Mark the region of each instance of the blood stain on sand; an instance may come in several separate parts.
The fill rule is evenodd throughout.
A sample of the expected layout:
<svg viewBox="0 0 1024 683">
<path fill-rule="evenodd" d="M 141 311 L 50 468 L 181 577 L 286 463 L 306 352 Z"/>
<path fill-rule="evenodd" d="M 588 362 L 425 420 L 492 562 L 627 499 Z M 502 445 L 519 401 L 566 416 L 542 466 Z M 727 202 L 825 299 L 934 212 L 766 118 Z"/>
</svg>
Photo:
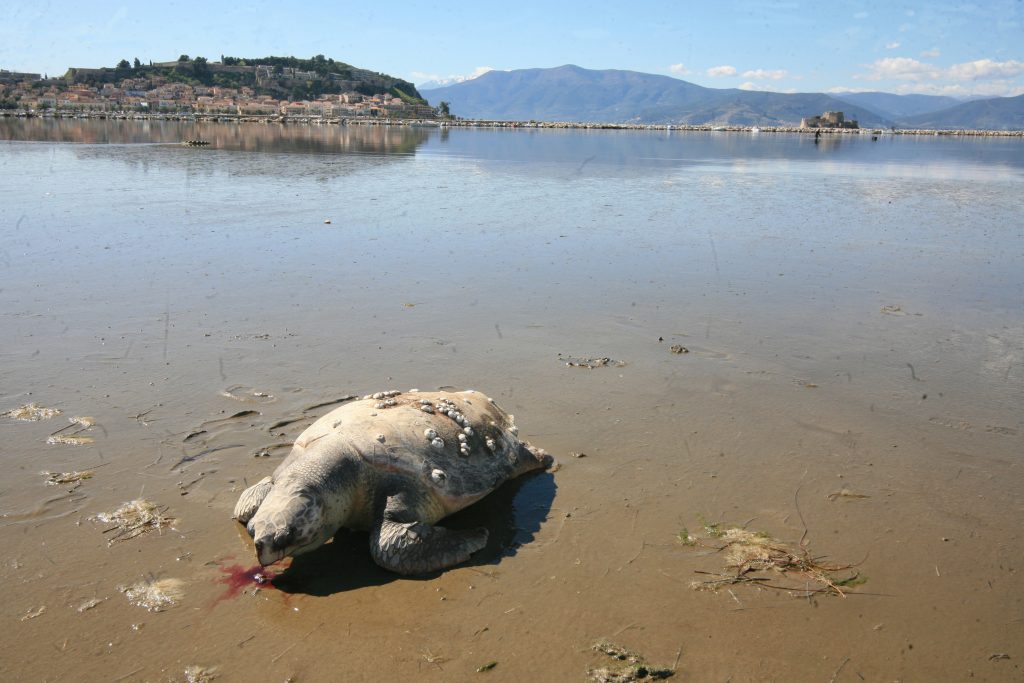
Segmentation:
<svg viewBox="0 0 1024 683">
<path fill-rule="evenodd" d="M 266 589 L 275 589 L 274 580 L 278 574 L 269 572 L 266 568 L 259 565 L 248 567 L 238 564 L 224 565 L 219 567 L 222 574 L 218 582 L 227 586 L 226 590 L 218 598 L 214 604 L 218 604 L 225 600 L 236 597 L 251 587 L 257 590 Z"/>
</svg>

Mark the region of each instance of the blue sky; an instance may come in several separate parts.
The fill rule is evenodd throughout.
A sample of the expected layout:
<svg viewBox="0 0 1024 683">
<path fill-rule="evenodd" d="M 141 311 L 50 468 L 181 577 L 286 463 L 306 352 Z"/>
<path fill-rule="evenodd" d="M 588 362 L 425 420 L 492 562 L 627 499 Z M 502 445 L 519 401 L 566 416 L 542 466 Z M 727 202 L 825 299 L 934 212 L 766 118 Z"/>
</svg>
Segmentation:
<svg viewBox="0 0 1024 683">
<path fill-rule="evenodd" d="M 988 0 L 981 2 L 864 1 L 670 2 L 635 0 L 624 2 L 440 2 L 309 1 L 295 4 L 279 0 L 220 5 L 200 0 L 53 2 L 0 0 L 0 68 L 61 74 L 70 66 L 111 66 L 121 59 L 172 60 L 182 53 L 217 60 L 221 56 L 322 55 L 416 82 L 469 78 L 488 69 L 551 67 L 569 63 L 592 69 L 616 68 L 673 76 L 708 87 L 733 87 L 791 92 L 878 90 L 899 93 L 1011 96 L 1024 93 L 1024 1 Z"/>
</svg>

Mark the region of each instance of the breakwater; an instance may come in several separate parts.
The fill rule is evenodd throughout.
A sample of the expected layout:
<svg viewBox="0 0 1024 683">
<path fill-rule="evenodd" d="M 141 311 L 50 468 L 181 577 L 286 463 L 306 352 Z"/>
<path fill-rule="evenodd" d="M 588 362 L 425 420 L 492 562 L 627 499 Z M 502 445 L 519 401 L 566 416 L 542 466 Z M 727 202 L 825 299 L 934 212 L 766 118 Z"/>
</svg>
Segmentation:
<svg viewBox="0 0 1024 683">
<path fill-rule="evenodd" d="M 459 119 L 450 120 L 376 117 L 339 117 L 178 113 L 150 113 L 91 111 L 69 112 L 28 112 L 21 110 L 0 111 L 2 117 L 72 119 L 95 119 L 240 123 L 318 125 L 404 126 L 418 126 L 444 128 L 542 129 L 607 130 L 637 130 L 699 132 L 789 133 L 853 136 L 862 135 L 908 135 L 998 137 L 1024 137 L 1024 130 L 929 129 L 881 128 L 802 128 L 798 126 L 747 126 L 727 124 L 691 124 L 516 121 Z"/>
</svg>

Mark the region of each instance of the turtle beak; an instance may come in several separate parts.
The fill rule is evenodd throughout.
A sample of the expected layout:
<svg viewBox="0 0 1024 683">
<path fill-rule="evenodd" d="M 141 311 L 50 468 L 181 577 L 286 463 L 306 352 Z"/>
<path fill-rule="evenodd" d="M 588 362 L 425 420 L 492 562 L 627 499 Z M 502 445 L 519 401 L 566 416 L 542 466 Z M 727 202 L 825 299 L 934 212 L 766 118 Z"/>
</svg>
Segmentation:
<svg viewBox="0 0 1024 683">
<path fill-rule="evenodd" d="M 261 566 L 266 567 L 284 558 L 285 556 L 285 548 L 276 544 L 273 537 L 268 535 L 255 540 L 254 544 L 257 558 Z"/>
</svg>

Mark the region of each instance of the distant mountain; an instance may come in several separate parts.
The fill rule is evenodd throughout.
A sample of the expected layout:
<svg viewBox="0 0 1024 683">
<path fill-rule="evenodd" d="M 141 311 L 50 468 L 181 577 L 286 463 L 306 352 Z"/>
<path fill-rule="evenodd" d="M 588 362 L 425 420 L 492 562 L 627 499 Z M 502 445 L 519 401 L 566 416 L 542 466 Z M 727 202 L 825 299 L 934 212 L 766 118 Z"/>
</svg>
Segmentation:
<svg viewBox="0 0 1024 683">
<path fill-rule="evenodd" d="M 916 94 L 910 94 L 900 95 L 882 92 L 852 92 L 833 95 L 838 99 L 867 109 L 884 118 L 895 120 L 938 111 L 961 104 L 964 101 L 953 97 Z"/>
<path fill-rule="evenodd" d="M 1024 101 L 1021 97 L 985 99 L 965 102 L 949 97 L 921 95 L 897 95 L 879 92 L 832 95 L 820 93 L 787 94 L 770 92 L 708 88 L 666 76 L 619 70 L 590 70 L 567 64 L 558 68 L 491 71 L 471 80 L 432 89 L 422 87 L 420 92 L 432 102 L 447 101 L 453 114 L 466 118 L 500 120 L 576 121 L 601 123 L 702 124 L 762 126 L 797 126 L 802 118 L 828 111 L 843 111 L 847 119 L 857 120 L 862 127 L 997 129 L 1024 130 Z"/>
<path fill-rule="evenodd" d="M 635 118 L 638 111 L 656 108 L 670 109 L 694 104 L 707 99 L 712 90 L 670 77 L 615 70 L 594 71 L 567 65 L 558 68 L 505 71 L 490 71 L 477 78 L 431 90 L 422 89 L 423 95 L 433 102 L 442 100 L 450 102 L 452 113 L 469 118 L 512 120 L 579 121 L 621 122 Z"/>
<path fill-rule="evenodd" d="M 902 126 L 910 128 L 935 129 L 1020 130 L 1024 130 L 1024 94 L 1015 97 L 978 100 L 964 103 L 944 110 L 907 118 L 900 122 Z"/>
<path fill-rule="evenodd" d="M 448 101 L 454 115 L 475 119 L 656 123 L 743 125 L 798 125 L 801 118 L 832 110 L 843 110 L 848 119 L 857 119 L 864 126 L 886 126 L 889 120 L 857 105 L 847 103 L 825 94 L 787 94 L 729 89 L 706 88 L 672 77 L 619 70 L 588 70 L 571 64 L 555 68 L 489 72 L 477 78 L 445 87 L 421 91 L 431 102 Z"/>
<path fill-rule="evenodd" d="M 639 115 L 638 122 L 649 123 L 714 124 L 752 126 L 798 126 L 801 118 L 819 114 L 826 111 L 843 111 L 847 120 L 857 120 L 862 127 L 885 127 L 892 125 L 890 121 L 858 106 L 842 102 L 826 94 L 814 93 L 787 94 L 733 89 L 711 90 L 712 94 L 705 102 L 697 103 L 685 111 L 645 110 Z"/>
</svg>

